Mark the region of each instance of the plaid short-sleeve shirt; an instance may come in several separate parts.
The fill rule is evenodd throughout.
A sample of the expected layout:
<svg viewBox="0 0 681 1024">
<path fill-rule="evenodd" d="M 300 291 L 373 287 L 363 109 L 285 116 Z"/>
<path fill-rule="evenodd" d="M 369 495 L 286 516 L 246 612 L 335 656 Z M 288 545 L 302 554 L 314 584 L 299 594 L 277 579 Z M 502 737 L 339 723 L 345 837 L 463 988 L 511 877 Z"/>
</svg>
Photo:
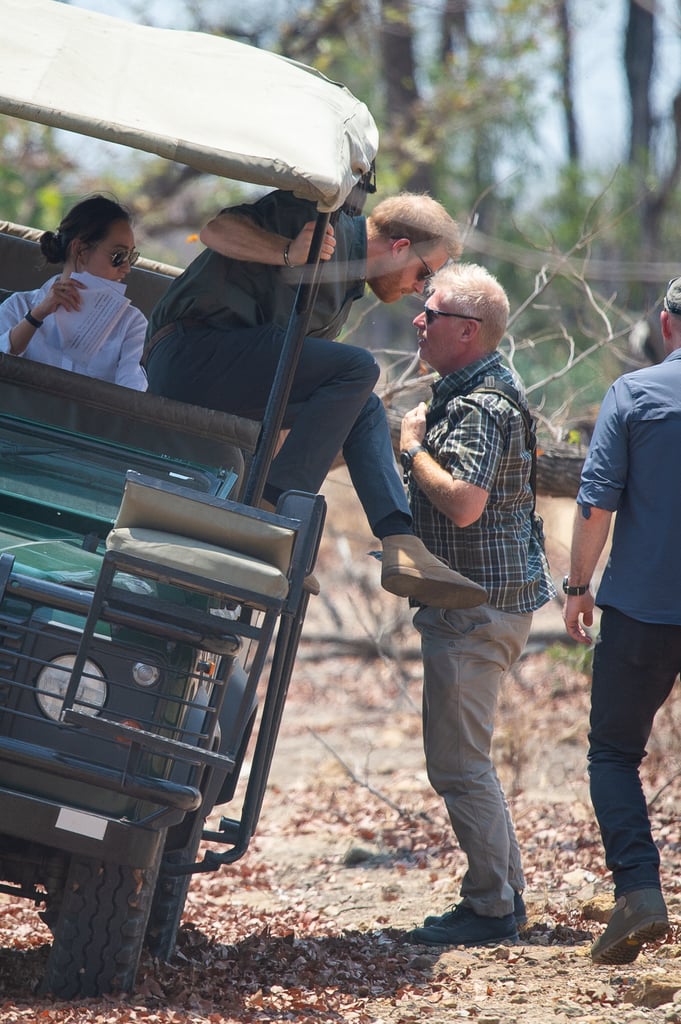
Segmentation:
<svg viewBox="0 0 681 1024">
<path fill-rule="evenodd" d="M 523 418 L 517 408 L 503 396 L 483 392 L 471 393 L 490 375 L 513 386 L 523 396 L 523 388 L 495 352 L 435 383 L 427 418 L 425 449 L 453 476 L 488 491 L 490 496 L 479 520 L 461 528 L 434 507 L 418 486 L 412 474 L 409 478 L 409 498 L 416 532 L 434 554 L 487 590 L 491 604 L 508 612 L 526 613 L 537 609 L 556 595 L 540 538 L 533 528 L 534 500 L 530 483 L 531 460 Z"/>
</svg>

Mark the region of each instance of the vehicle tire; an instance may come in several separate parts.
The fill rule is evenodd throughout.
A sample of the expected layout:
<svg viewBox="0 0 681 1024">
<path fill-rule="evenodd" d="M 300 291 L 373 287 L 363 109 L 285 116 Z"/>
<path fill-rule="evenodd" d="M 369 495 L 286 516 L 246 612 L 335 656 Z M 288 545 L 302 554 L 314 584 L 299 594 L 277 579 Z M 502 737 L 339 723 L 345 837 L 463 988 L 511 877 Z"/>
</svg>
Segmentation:
<svg viewBox="0 0 681 1024">
<path fill-rule="evenodd" d="M 154 894 L 144 944 L 151 955 L 163 961 L 168 961 L 174 952 L 178 932 L 192 876 L 191 874 L 177 875 L 164 874 L 161 867 Z M 202 834 L 200 828 L 197 835 L 192 835 L 186 847 L 166 854 L 163 859 L 163 864 L 175 865 L 195 863 Z"/>
<path fill-rule="evenodd" d="M 48 960 L 41 991 L 65 999 L 83 998 L 130 991 L 134 985 L 162 851 L 161 845 L 153 864 L 145 868 L 134 868 L 76 856 L 72 858 L 58 918 L 54 926 L 54 941 Z"/>
</svg>

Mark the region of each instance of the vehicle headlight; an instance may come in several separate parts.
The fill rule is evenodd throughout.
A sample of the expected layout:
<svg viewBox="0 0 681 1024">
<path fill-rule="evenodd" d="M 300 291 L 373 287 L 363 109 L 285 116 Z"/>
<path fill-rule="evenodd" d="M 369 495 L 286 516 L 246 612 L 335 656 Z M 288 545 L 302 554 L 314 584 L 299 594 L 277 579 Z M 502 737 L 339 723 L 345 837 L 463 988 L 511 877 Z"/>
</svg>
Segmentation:
<svg viewBox="0 0 681 1024">
<path fill-rule="evenodd" d="M 36 686 L 36 698 L 43 713 L 52 720 L 59 721 L 75 658 L 75 655 L 61 655 L 51 660 L 38 674 Z M 73 709 L 88 715 L 96 716 L 104 705 L 107 697 L 107 685 L 102 671 L 93 661 L 86 659 L 81 680 L 79 684 Z"/>
</svg>

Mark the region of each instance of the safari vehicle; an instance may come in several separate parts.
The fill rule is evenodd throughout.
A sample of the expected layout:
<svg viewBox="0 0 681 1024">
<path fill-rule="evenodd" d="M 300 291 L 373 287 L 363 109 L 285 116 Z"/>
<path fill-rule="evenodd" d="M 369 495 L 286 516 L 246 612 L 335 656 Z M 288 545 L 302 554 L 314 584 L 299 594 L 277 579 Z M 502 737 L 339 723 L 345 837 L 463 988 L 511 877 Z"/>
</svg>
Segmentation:
<svg viewBox="0 0 681 1024">
<path fill-rule="evenodd" d="M 324 516 L 322 496 L 287 491 L 273 515 L 258 508 L 313 297 L 321 237 L 330 218 L 371 170 L 377 135 L 369 111 L 344 88 L 284 58 L 211 36 L 141 27 L 48 0 L 0 0 L 0 112 L 144 149 L 224 177 L 293 190 L 317 202 L 318 227 L 310 256 L 310 278 L 298 291 L 271 397 L 262 425 L 144 394 L 9 355 L 0 358 L 0 892 L 32 901 L 54 935 L 42 990 L 68 999 L 132 989 L 143 945 L 158 957 L 170 957 L 192 875 L 231 864 L 245 853 L 257 825 L 304 618 Z M 34 233 L 4 224 L 0 231 L 0 296 L 36 286 L 42 273 Z M 128 296 L 147 313 L 169 281 L 170 269 L 142 263 L 128 277 Z M 132 543 L 122 552 L 114 542 L 123 530 Z"/>
</svg>

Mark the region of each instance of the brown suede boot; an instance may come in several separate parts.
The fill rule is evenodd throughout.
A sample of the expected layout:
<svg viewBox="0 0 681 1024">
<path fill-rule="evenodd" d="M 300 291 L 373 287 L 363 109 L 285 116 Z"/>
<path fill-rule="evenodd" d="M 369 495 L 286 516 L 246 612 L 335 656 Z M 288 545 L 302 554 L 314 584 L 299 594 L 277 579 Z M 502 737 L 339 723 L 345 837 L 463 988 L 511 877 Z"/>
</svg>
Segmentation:
<svg viewBox="0 0 681 1024">
<path fill-rule="evenodd" d="M 383 550 L 381 582 L 384 589 L 398 596 L 413 598 L 425 605 L 437 607 L 458 609 L 473 607 L 483 603 L 488 599 L 484 588 L 452 569 L 430 552 L 419 538 L 410 534 L 386 536 L 382 542 Z"/>
</svg>

